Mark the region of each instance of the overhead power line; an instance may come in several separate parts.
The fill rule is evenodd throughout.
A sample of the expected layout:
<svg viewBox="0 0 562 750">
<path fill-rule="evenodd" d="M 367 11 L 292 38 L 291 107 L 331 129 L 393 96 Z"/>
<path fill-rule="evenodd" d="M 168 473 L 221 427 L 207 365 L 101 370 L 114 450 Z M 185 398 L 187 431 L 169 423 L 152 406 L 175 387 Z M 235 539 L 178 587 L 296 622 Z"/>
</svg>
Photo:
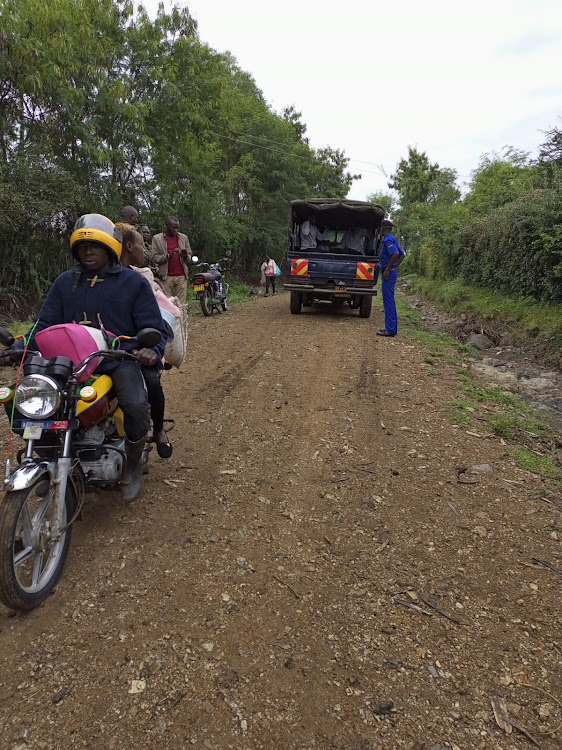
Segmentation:
<svg viewBox="0 0 562 750">
<path fill-rule="evenodd" d="M 271 143 L 276 145 L 287 146 L 286 142 L 277 141 L 266 136 L 256 135 L 250 135 L 232 128 L 226 128 L 222 126 L 216 126 L 218 127 L 226 132 L 233 133 L 249 138 L 262 140 L 267 143 Z M 350 163 L 359 163 L 377 167 L 378 170 L 387 178 L 388 178 L 384 165 L 370 161 L 355 159 L 351 157 L 346 157 Z M 392 169 L 391 167 L 387 166 L 386 169 Z"/>
<path fill-rule="evenodd" d="M 282 142 L 259 135 L 251 135 L 232 128 L 225 128 L 221 126 L 217 126 L 222 132 L 210 129 L 209 131 L 215 135 L 243 145 L 246 145 L 299 159 L 308 161 L 308 157 L 303 156 L 287 150 L 274 148 L 254 141 L 260 140 L 277 145 L 287 146 L 287 143 Z M 378 176 L 382 175 L 386 179 L 390 179 L 383 164 L 346 157 L 350 165 L 356 163 L 377 166 L 378 172 L 358 167 L 349 166 L 348 168 L 358 171 L 361 174 L 370 174 Z M 472 175 L 457 174 L 457 178 L 471 178 Z M 226 135 L 227 132 L 236 134 L 243 137 L 242 138 Z"/>
<path fill-rule="evenodd" d="M 254 136 L 249 136 L 243 133 L 245 140 L 227 135 L 223 132 L 219 132 L 211 129 L 208 130 L 210 132 L 220 137 L 245 145 L 266 150 L 299 159 L 308 161 L 310 158 L 292 152 L 274 148 L 255 142 L 252 140 L 247 140 L 249 138 L 254 138 Z M 361 174 L 365 173 L 378 175 L 378 173 L 373 171 L 362 169 L 364 170 L 358 169 Z M 352 169 L 356 169 L 354 166 Z"/>
<path fill-rule="evenodd" d="M 262 140 L 269 143 L 282 146 L 286 146 L 287 142 L 281 142 L 270 138 L 266 136 L 252 134 L 252 135 L 237 130 L 233 128 L 226 128 L 222 126 L 217 126 L 221 130 L 257 140 Z M 376 167 L 384 172 L 385 167 L 380 163 L 358 159 L 355 159 L 351 157 L 346 157 L 351 162 L 361 163 Z M 392 168 L 387 166 L 387 170 Z"/>
</svg>

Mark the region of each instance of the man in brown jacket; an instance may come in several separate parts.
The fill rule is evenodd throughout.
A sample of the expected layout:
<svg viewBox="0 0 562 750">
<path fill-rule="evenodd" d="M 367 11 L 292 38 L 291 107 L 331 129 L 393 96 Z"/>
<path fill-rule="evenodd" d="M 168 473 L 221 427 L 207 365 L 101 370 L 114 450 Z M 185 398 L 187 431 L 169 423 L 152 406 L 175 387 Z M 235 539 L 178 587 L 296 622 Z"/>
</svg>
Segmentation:
<svg viewBox="0 0 562 750">
<path fill-rule="evenodd" d="M 175 216 L 171 216 L 166 220 L 165 231 L 154 236 L 152 240 L 152 261 L 158 268 L 158 274 L 165 292 L 169 296 L 176 296 L 182 304 L 186 301 L 188 268 L 191 263 L 192 253 L 188 236 L 179 232 L 179 221 Z"/>
</svg>

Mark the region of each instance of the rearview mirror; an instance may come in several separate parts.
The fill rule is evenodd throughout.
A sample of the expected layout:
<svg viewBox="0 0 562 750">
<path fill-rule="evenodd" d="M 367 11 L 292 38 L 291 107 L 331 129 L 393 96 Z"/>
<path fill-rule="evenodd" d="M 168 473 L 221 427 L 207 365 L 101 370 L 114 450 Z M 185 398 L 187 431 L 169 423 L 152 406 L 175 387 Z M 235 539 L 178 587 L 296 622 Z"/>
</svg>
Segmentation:
<svg viewBox="0 0 562 750">
<path fill-rule="evenodd" d="M 229 258 L 230 258 L 232 254 L 232 252 L 229 248 L 227 251 L 226 249 L 225 256 Z"/>
<path fill-rule="evenodd" d="M 150 328 L 145 328 L 140 331 L 137 335 L 137 340 L 141 348 L 152 348 L 156 346 L 160 343 L 162 337 L 160 332 L 156 329 Z"/>
<path fill-rule="evenodd" d="M 6 347 L 11 347 L 15 341 L 14 337 L 7 329 L 0 327 L 0 343 Z"/>
<path fill-rule="evenodd" d="M 199 257 L 195 255 L 193 256 L 192 257 L 192 261 L 195 265 L 196 264 L 199 262 Z"/>
</svg>

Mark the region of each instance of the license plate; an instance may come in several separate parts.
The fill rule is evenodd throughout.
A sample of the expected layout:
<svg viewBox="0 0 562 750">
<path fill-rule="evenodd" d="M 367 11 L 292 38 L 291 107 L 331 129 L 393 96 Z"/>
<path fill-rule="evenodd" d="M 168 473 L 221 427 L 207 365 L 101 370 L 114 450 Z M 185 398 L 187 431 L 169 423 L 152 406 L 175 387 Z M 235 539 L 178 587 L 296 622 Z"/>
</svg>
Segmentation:
<svg viewBox="0 0 562 750">
<path fill-rule="evenodd" d="M 43 430 L 66 430 L 68 427 L 68 420 L 51 420 L 42 422 L 34 421 L 22 421 L 22 427 L 24 428 L 23 437 L 25 439 L 38 439 L 41 437 Z"/>
<path fill-rule="evenodd" d="M 194 291 L 196 292 L 203 291 L 205 287 L 204 288 L 204 284 L 197 284 L 199 285 L 194 285 Z"/>
<path fill-rule="evenodd" d="M 335 289 L 336 292 L 347 292 L 347 287 L 345 286 L 336 286 Z"/>
</svg>

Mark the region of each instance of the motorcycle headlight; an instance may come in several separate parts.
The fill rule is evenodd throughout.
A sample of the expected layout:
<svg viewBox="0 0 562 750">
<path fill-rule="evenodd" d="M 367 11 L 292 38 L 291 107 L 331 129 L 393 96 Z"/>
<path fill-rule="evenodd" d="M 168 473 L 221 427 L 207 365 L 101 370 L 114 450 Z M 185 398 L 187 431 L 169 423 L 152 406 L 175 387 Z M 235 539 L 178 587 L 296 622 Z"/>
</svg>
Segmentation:
<svg viewBox="0 0 562 750">
<path fill-rule="evenodd" d="M 58 384 L 50 377 L 38 374 L 24 377 L 20 382 L 16 390 L 15 403 L 16 409 L 24 416 L 30 418 L 46 418 L 52 416 L 60 406 L 61 396 L 60 390 Z"/>
</svg>

